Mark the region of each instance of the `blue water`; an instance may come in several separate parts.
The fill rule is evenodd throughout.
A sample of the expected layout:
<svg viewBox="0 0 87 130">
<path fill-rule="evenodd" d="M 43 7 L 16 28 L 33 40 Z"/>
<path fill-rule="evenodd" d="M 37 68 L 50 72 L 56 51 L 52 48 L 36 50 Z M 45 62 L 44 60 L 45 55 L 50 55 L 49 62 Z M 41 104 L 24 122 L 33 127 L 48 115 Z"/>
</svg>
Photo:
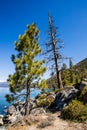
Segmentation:
<svg viewBox="0 0 87 130">
<path fill-rule="evenodd" d="M 0 114 L 5 114 L 5 107 L 7 109 L 11 104 L 6 101 L 5 95 L 10 93 L 9 88 L 10 87 L 0 87 Z M 31 91 L 30 98 L 33 98 L 37 96 L 40 92 L 40 90 L 39 89 L 35 89 L 31 88 Z M 25 91 L 25 90 L 24 89 L 24 91 Z"/>
</svg>

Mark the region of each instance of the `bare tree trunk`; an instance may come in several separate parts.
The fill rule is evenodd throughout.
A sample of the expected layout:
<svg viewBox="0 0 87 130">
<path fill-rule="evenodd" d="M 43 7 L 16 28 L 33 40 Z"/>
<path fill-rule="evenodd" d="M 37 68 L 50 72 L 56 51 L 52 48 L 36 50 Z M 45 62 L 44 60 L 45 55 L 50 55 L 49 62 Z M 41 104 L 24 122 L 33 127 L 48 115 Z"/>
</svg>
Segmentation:
<svg viewBox="0 0 87 130">
<path fill-rule="evenodd" d="M 53 42 L 54 54 L 55 61 L 56 67 L 56 74 L 57 78 L 58 88 L 63 88 L 62 80 L 61 77 L 61 73 L 58 63 L 58 54 L 56 50 L 55 42 Z"/>
<path fill-rule="evenodd" d="M 27 87 L 26 100 L 25 112 L 25 116 L 28 116 L 30 112 L 30 107 L 29 109 L 30 103 L 30 83 L 31 82 L 27 81 Z"/>
<path fill-rule="evenodd" d="M 63 88 L 62 82 L 61 75 L 59 67 L 59 61 L 58 63 L 59 58 L 59 54 L 57 49 L 56 46 L 56 42 L 54 29 L 51 17 L 49 15 L 49 22 L 50 28 L 51 42 L 53 47 L 54 57 L 55 64 L 56 68 L 56 74 L 57 78 L 58 88 Z"/>
<path fill-rule="evenodd" d="M 57 71 L 57 73 L 58 85 L 59 88 L 63 88 L 63 86 L 61 76 L 61 72 L 59 71 Z"/>
</svg>

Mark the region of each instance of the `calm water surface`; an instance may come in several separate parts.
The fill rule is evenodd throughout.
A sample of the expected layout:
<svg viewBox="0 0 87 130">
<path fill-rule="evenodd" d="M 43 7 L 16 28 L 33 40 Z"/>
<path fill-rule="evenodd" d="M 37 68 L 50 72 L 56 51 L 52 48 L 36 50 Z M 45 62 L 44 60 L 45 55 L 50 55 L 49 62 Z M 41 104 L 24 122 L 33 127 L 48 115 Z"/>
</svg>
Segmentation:
<svg viewBox="0 0 87 130">
<path fill-rule="evenodd" d="M 5 95 L 10 93 L 9 88 L 10 87 L 0 87 L 0 114 L 5 114 L 5 109 L 3 108 L 8 108 L 11 104 L 6 101 Z M 35 89 L 31 88 L 31 92 L 30 97 L 33 98 L 39 94 L 40 92 L 40 90 L 39 89 Z M 25 91 L 24 89 L 23 91 Z"/>
</svg>

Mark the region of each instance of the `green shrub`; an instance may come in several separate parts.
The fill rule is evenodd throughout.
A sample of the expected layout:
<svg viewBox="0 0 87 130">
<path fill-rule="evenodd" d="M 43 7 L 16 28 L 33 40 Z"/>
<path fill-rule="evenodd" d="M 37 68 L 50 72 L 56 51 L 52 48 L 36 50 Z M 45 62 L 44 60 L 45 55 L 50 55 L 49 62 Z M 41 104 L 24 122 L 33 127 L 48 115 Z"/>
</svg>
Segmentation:
<svg viewBox="0 0 87 130">
<path fill-rule="evenodd" d="M 47 94 L 41 94 L 38 98 L 38 100 L 43 99 L 45 99 L 47 96 Z"/>
<path fill-rule="evenodd" d="M 81 93 L 79 97 L 80 101 L 84 102 L 82 103 L 87 103 L 87 86 L 85 86 Z"/>
<path fill-rule="evenodd" d="M 48 95 L 46 99 L 48 106 L 51 105 L 51 104 L 55 99 L 56 98 L 51 95 Z"/>
<path fill-rule="evenodd" d="M 48 97 L 42 97 L 44 98 L 40 97 L 42 98 L 38 98 L 37 102 L 37 106 L 40 107 L 44 107 L 48 106 L 54 101 L 54 97 L 51 95 L 46 96 Z"/>
<path fill-rule="evenodd" d="M 38 100 L 37 103 L 37 107 L 43 107 L 47 106 L 47 102 L 46 99 L 40 99 L 42 100 Z"/>
<path fill-rule="evenodd" d="M 65 119 L 75 120 L 80 121 L 80 122 L 87 121 L 87 108 L 84 104 L 83 106 L 83 103 L 77 100 L 73 100 L 68 106 L 64 108 L 63 115 Z"/>
<path fill-rule="evenodd" d="M 65 88 L 60 88 L 55 90 L 55 94 L 56 94 L 64 89 Z"/>
</svg>

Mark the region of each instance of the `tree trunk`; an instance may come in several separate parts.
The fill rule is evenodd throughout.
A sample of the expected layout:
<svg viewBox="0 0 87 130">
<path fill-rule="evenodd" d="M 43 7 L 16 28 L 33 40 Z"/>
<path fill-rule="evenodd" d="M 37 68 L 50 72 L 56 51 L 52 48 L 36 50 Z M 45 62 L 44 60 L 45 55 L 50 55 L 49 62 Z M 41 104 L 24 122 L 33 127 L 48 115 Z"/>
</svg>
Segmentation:
<svg viewBox="0 0 87 130">
<path fill-rule="evenodd" d="M 58 84 L 58 88 L 63 88 L 63 86 L 61 76 L 61 72 L 57 70 L 57 76 Z"/>
<path fill-rule="evenodd" d="M 56 48 L 56 44 L 54 40 L 54 36 L 52 32 L 51 36 L 52 34 L 52 42 L 54 53 L 54 58 L 56 66 L 56 74 L 57 78 L 58 88 L 63 88 L 62 79 L 61 78 L 61 74 L 58 62 L 58 57 L 59 59 L 58 54 L 58 52 Z"/>
<path fill-rule="evenodd" d="M 59 56 L 59 54 L 56 47 L 56 42 L 55 33 L 55 29 L 53 25 L 53 22 L 50 16 L 49 17 L 50 33 L 51 39 L 51 40 L 53 48 L 54 55 L 54 59 L 56 67 L 56 74 L 57 78 L 58 88 L 63 88 L 62 79 L 61 80 L 61 75 L 59 67 L 59 61 L 58 63 L 59 58 L 58 54 Z"/>
<path fill-rule="evenodd" d="M 26 100 L 25 112 L 25 116 L 28 116 L 30 112 L 30 107 L 29 109 L 30 103 L 30 83 L 31 82 L 27 81 L 27 87 Z"/>
<path fill-rule="evenodd" d="M 56 49 L 54 45 L 54 51 L 55 49 L 54 54 L 56 67 L 56 74 L 57 78 L 58 88 L 63 88 L 62 79 L 61 78 L 61 74 L 58 63 L 58 54 L 56 53 Z"/>
</svg>

